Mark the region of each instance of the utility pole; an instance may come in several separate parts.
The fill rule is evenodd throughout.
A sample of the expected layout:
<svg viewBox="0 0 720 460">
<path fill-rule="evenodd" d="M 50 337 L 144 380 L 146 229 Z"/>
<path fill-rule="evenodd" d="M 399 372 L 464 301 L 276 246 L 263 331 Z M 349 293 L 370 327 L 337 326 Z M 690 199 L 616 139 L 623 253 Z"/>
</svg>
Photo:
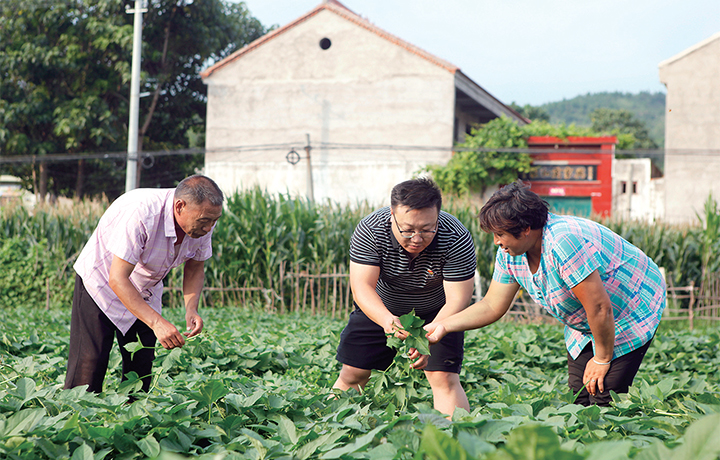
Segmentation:
<svg viewBox="0 0 720 460">
<path fill-rule="evenodd" d="M 307 144 L 305 148 L 307 163 L 307 191 L 309 201 L 314 201 L 314 192 L 312 171 L 311 154 L 310 135 L 306 133 Z"/>
<path fill-rule="evenodd" d="M 138 159 L 138 136 L 139 114 L 139 100 L 140 72 L 142 40 L 142 14 L 148 10 L 142 7 L 143 0 L 135 0 L 135 5 L 134 9 L 126 9 L 126 13 L 134 13 L 134 24 L 133 47 L 131 73 L 131 83 L 129 115 L 128 144 L 128 148 L 125 192 L 129 191 L 136 188 Z"/>
</svg>

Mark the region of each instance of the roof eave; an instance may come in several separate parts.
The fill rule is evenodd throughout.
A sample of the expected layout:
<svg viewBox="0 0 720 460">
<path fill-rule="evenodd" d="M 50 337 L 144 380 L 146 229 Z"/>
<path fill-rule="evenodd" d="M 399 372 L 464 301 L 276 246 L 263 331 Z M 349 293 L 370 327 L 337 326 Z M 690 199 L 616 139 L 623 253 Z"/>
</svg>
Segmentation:
<svg viewBox="0 0 720 460">
<path fill-rule="evenodd" d="M 523 124 L 527 124 L 532 121 L 521 115 L 516 111 L 499 100 L 467 76 L 458 68 L 455 73 L 455 86 L 466 94 L 474 99 L 478 103 L 484 106 L 498 116 L 505 115 L 517 122 Z"/>
<path fill-rule="evenodd" d="M 214 73 L 270 40 L 303 23 L 324 10 L 328 10 L 360 26 L 422 58 L 445 69 L 453 74 L 459 70 L 456 66 L 425 51 L 379 28 L 356 14 L 336 0 L 330 0 L 321 4 L 306 14 L 282 27 L 278 28 L 259 38 L 210 67 L 200 74 L 203 79 L 207 79 Z"/>
</svg>

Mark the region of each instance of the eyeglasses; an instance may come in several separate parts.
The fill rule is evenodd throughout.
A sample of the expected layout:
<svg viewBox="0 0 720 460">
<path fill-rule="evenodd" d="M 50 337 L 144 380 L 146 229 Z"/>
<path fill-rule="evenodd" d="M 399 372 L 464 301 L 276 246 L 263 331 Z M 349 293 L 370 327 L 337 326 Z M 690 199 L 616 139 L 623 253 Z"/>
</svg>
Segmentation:
<svg viewBox="0 0 720 460">
<path fill-rule="evenodd" d="M 397 227 L 399 233 L 403 238 L 410 239 L 417 235 L 424 239 L 428 238 L 428 239 L 435 235 L 436 233 L 439 222 L 439 218 L 436 223 L 435 230 L 416 231 L 405 231 L 401 230 L 397 221 L 395 214 L 392 214 L 394 220 Z"/>
</svg>

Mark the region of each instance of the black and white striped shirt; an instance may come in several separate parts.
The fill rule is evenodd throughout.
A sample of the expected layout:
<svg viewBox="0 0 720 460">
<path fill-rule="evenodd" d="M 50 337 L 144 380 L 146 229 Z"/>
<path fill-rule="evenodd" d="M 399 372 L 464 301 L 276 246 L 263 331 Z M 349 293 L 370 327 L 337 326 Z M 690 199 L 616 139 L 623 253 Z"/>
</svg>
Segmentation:
<svg viewBox="0 0 720 460">
<path fill-rule="evenodd" d="M 445 305 L 445 295 L 443 281 L 464 281 L 474 277 L 476 266 L 476 254 L 471 234 L 456 217 L 444 211 L 440 212 L 437 232 L 430 245 L 412 260 L 409 255 L 393 235 L 390 207 L 384 207 L 363 218 L 354 231 L 350 244 L 350 260 L 359 264 L 379 266 L 380 272 L 376 290 L 387 309 L 397 317 L 415 310 L 416 315 L 425 317 L 435 313 Z"/>
</svg>

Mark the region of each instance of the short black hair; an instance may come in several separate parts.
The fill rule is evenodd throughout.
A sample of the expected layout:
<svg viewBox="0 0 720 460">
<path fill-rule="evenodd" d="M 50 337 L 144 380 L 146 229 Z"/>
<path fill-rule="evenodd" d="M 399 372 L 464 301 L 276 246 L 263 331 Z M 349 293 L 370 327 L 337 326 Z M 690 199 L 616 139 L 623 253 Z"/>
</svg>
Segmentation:
<svg viewBox="0 0 720 460">
<path fill-rule="evenodd" d="M 535 193 L 530 190 L 530 185 L 518 180 L 499 189 L 491 197 L 482 207 L 479 214 L 480 226 L 482 230 L 488 233 L 493 233 L 499 231 L 507 232 L 518 238 L 525 229 L 529 228 L 533 230 L 544 227 L 547 221 L 549 208 L 548 203 Z"/>
<path fill-rule="evenodd" d="M 430 178 L 424 177 L 420 177 L 402 182 L 393 187 L 391 194 L 391 206 L 393 209 L 399 206 L 406 206 L 411 210 L 435 207 L 439 213 L 441 209 L 442 203 L 442 197 L 440 189 Z"/>
<path fill-rule="evenodd" d="M 182 180 L 175 189 L 174 196 L 175 199 L 183 199 L 190 203 L 199 205 L 207 201 L 213 206 L 222 206 L 224 201 L 224 197 L 222 192 L 218 186 L 213 180 L 206 176 L 197 174 L 190 176 Z"/>
</svg>

